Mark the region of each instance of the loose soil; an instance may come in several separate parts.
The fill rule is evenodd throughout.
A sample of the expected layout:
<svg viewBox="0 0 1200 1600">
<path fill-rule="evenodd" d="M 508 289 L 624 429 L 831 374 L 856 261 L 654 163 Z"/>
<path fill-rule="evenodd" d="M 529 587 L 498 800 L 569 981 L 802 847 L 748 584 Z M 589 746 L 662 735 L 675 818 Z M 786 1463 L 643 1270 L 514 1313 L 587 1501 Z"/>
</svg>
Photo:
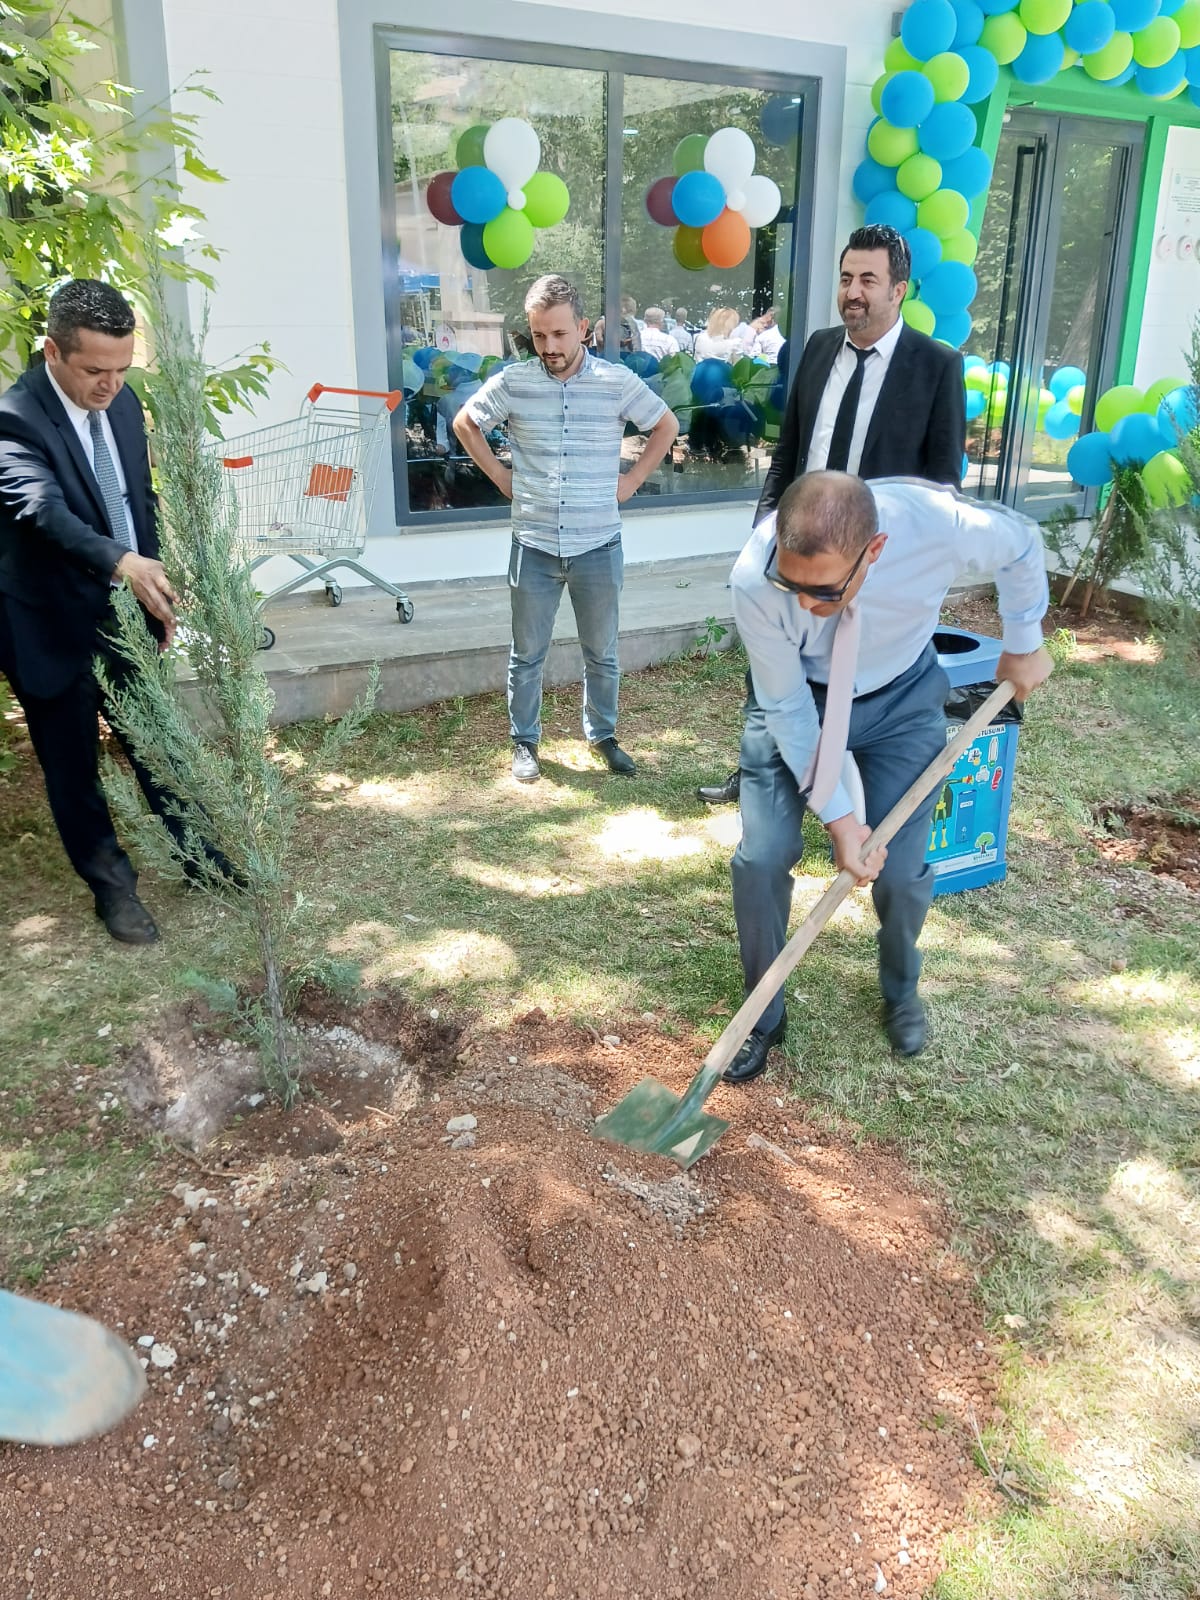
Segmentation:
<svg viewBox="0 0 1200 1600">
<path fill-rule="evenodd" d="M 1096 839 L 1097 850 L 1105 859 L 1125 865 L 1139 866 L 1161 877 L 1170 879 L 1194 892 L 1200 893 L 1200 795 L 1190 794 L 1172 798 L 1159 804 L 1107 805 L 1096 809 L 1104 830 Z"/>
<path fill-rule="evenodd" d="M 462 1032 L 391 997 L 350 1012 L 310 1005 L 305 1024 L 317 1047 L 308 1100 L 292 1114 L 231 1102 L 232 1124 L 199 1156 L 180 1160 L 176 1192 L 148 1214 L 122 1220 L 42 1281 L 37 1294 L 103 1318 L 148 1360 L 148 1395 L 133 1417 L 104 1439 L 53 1453 L 0 1446 L 0 1592 L 6 1597 L 269 1600 L 370 1595 L 649 1600 L 810 1600 L 923 1593 L 937 1572 L 942 1535 L 995 1506 L 971 1455 L 972 1429 L 992 1419 L 995 1357 L 942 1217 L 890 1154 L 828 1141 L 783 1105 L 769 1080 L 712 1097 L 731 1129 L 692 1173 L 591 1139 L 589 1121 L 649 1071 L 682 1090 L 704 1053 L 700 1042 L 670 1038 L 650 1015 L 602 1036 L 532 1013 L 508 1033 Z M 127 1060 L 127 1092 L 145 1091 L 140 1115 L 152 1123 L 213 1068 L 220 1045 L 192 1019 L 182 1018 Z"/>
</svg>

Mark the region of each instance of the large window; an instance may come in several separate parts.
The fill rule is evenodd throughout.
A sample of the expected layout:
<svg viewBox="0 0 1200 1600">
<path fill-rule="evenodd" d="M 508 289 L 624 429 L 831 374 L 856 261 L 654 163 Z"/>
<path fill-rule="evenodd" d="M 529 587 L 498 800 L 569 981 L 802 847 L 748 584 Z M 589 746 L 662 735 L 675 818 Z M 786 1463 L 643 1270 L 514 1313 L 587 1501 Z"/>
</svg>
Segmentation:
<svg viewBox="0 0 1200 1600">
<path fill-rule="evenodd" d="M 397 32 L 382 41 L 381 76 L 389 96 L 389 156 L 384 182 L 384 261 L 390 383 L 406 393 L 394 435 L 397 520 L 402 524 L 507 515 L 507 505 L 461 450 L 451 426 L 456 411 L 500 363 L 532 359 L 523 304 L 528 285 L 541 273 L 560 272 L 581 288 L 596 354 L 631 365 L 679 416 L 680 440 L 635 497 L 642 504 L 757 496 L 777 436 L 787 379 L 789 333 L 802 340 L 802 240 L 806 239 L 812 153 L 802 137 L 808 81 L 709 71 L 702 77 L 638 58 L 457 40 L 451 55 L 443 40 Z M 693 201 L 724 204 L 717 222 L 684 226 L 675 218 L 673 190 L 689 174 Z M 631 428 L 622 455 L 632 462 L 643 443 Z M 503 429 L 490 442 L 504 456 Z M 715 159 L 717 133 L 728 160 Z"/>
</svg>

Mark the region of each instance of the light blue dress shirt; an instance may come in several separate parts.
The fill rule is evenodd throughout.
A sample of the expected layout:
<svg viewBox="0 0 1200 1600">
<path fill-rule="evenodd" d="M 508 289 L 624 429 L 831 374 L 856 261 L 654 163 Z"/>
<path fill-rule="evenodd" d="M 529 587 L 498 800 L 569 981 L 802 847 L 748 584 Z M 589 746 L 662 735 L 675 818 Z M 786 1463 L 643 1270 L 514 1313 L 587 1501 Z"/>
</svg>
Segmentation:
<svg viewBox="0 0 1200 1600">
<path fill-rule="evenodd" d="M 1041 533 L 1037 524 L 1004 506 L 966 498 L 951 489 L 916 480 L 878 479 L 869 484 L 878 508 L 878 529 L 888 536 L 882 552 L 868 571 L 858 596 L 861 619 L 855 695 L 865 695 L 890 683 L 914 664 L 933 637 L 947 590 L 960 583 L 996 580 L 1005 651 L 1023 655 L 1039 648 L 1049 597 Z M 756 527 L 734 567 L 731 582 L 734 620 L 750 661 L 756 698 L 781 755 L 800 784 L 812 761 L 821 728 L 809 682 L 827 683 L 831 645 L 839 614 L 817 618 L 762 576 L 775 540 L 775 512 Z M 850 813 L 853 803 L 841 783 L 819 815 L 824 823 Z"/>
</svg>

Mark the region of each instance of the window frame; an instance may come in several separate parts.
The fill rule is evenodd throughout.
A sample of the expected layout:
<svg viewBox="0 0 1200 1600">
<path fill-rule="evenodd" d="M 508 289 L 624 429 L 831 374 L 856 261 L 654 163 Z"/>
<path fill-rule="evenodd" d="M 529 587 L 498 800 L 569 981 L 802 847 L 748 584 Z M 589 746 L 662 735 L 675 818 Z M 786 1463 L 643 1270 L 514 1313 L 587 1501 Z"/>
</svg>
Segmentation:
<svg viewBox="0 0 1200 1600">
<path fill-rule="evenodd" d="M 797 165 L 797 192 L 790 264 L 789 347 L 798 356 L 806 339 L 817 184 L 817 151 L 823 83 L 821 77 L 668 59 L 636 52 L 622 52 L 387 24 L 376 27 L 374 40 L 381 260 L 388 388 L 401 387 L 400 251 L 394 181 L 390 59 L 393 50 L 595 71 L 605 76 L 606 159 L 603 211 L 603 257 L 605 358 L 614 359 L 613 344 L 619 336 L 622 229 L 624 78 L 650 77 L 799 95 L 801 134 Z M 395 530 L 440 528 L 510 521 L 508 505 L 414 512 L 409 505 L 407 442 L 400 412 L 393 414 L 390 444 L 393 469 Z M 636 495 L 622 507 L 622 517 L 756 503 L 753 488 L 707 489 L 650 498 L 640 504 Z M 790 361 L 787 386 L 789 394 L 799 362 Z"/>
</svg>

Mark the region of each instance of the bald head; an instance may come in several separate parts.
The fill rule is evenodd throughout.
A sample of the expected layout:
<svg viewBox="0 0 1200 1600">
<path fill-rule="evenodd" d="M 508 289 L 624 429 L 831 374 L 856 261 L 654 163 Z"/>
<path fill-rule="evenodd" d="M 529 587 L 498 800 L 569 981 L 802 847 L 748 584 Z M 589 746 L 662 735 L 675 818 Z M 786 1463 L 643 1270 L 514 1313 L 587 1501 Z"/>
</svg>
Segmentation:
<svg viewBox="0 0 1200 1600">
<path fill-rule="evenodd" d="M 871 491 L 863 480 L 848 473 L 829 471 L 815 471 L 803 475 L 787 488 L 777 505 L 776 538 L 779 548 L 803 558 L 828 552 L 855 557 L 878 531 L 877 508 Z"/>
</svg>

